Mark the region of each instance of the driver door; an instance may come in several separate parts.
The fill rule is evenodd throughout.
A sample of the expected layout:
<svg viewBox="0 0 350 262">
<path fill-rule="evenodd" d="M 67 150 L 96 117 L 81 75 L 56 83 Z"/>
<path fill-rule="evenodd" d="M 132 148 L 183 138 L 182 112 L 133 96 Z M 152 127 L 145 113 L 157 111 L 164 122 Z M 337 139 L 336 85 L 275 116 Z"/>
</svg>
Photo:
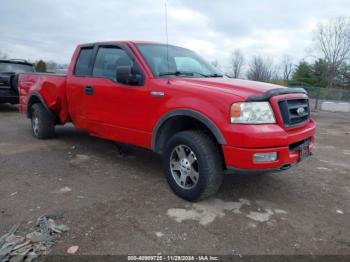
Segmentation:
<svg viewBox="0 0 350 262">
<path fill-rule="evenodd" d="M 153 113 L 147 105 L 150 99 L 149 91 L 143 84 L 137 85 L 130 85 L 119 83 L 116 75 L 117 67 L 122 67 L 129 66 L 143 76 L 143 73 L 128 50 L 116 45 L 111 45 L 107 46 L 98 46 L 91 77 L 89 77 L 85 89 L 85 114 L 86 119 L 89 124 L 89 130 L 92 130 L 95 135 L 118 141 L 143 146 L 147 146 L 144 121 Z"/>
</svg>

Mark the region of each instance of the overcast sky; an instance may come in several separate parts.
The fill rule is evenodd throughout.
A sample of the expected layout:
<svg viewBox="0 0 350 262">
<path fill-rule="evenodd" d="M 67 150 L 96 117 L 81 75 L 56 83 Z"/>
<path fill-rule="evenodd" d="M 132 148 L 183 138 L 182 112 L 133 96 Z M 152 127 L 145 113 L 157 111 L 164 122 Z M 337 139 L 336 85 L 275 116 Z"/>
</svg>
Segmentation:
<svg viewBox="0 0 350 262">
<path fill-rule="evenodd" d="M 292 0 L 288 1 L 278 0 L 265 0 L 167 0 L 169 43 L 183 46 L 193 49 L 210 61 L 217 59 L 221 65 L 226 64 L 233 50 L 239 48 L 248 56 L 259 54 L 273 58 L 276 63 L 283 54 L 288 54 L 296 59 L 307 58 L 310 50 L 312 38 L 312 32 L 317 22 L 340 16 L 350 15 L 350 0 Z M 73 50 L 77 44 L 89 42 L 126 39 L 165 42 L 165 15 L 164 0 L 93 0 L 1 0 L 0 11 L 0 51 L 4 52 L 15 58 L 55 60 L 60 63 L 69 63 Z"/>
</svg>

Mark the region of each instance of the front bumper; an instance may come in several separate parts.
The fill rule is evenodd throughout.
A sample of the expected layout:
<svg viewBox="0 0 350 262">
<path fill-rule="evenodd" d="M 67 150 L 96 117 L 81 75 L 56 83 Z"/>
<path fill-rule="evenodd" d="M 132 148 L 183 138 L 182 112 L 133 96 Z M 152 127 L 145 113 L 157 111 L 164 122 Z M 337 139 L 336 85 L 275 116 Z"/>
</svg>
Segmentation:
<svg viewBox="0 0 350 262">
<path fill-rule="evenodd" d="M 312 152 L 315 146 L 314 141 L 315 123 L 312 119 L 304 126 L 290 131 L 286 131 L 281 128 L 276 132 L 263 133 L 255 132 L 250 133 L 249 126 L 244 134 L 245 140 L 250 147 L 240 147 L 229 145 L 222 145 L 226 166 L 228 170 L 253 171 L 265 172 L 273 170 L 281 170 L 286 169 L 291 165 L 299 162 L 299 150 L 297 150 L 297 145 L 309 139 L 309 151 Z M 254 163 L 253 158 L 254 154 L 259 153 L 270 153 L 273 152 L 277 152 L 277 160 L 270 162 Z M 262 137 L 265 145 L 261 146 L 261 141 Z M 252 141 L 256 142 L 254 148 Z"/>
<path fill-rule="evenodd" d="M 17 104 L 19 103 L 19 99 L 18 95 L 15 95 L 10 88 L 0 88 L 0 103 L 8 103 Z"/>
</svg>

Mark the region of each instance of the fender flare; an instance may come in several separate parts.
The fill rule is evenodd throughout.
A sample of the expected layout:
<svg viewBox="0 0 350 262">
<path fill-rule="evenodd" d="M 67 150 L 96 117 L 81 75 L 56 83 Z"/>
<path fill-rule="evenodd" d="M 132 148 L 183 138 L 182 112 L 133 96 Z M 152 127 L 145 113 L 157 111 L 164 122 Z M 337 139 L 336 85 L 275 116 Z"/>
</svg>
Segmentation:
<svg viewBox="0 0 350 262">
<path fill-rule="evenodd" d="M 163 115 L 158 121 L 153 130 L 152 137 L 151 147 L 154 152 L 156 149 L 157 141 L 157 137 L 160 129 L 166 121 L 175 116 L 186 116 L 194 118 L 199 121 L 207 127 L 212 133 L 215 137 L 219 144 L 226 144 L 226 141 L 220 130 L 213 122 L 213 121 L 203 114 L 193 110 L 187 109 L 175 109 Z"/>
<path fill-rule="evenodd" d="M 34 99 L 38 99 L 40 102 L 51 115 L 54 116 L 52 112 L 48 107 L 45 101 L 42 97 L 39 92 L 35 91 L 32 91 L 28 97 L 27 108 L 27 118 L 31 118 L 31 107 L 34 103 L 30 102 Z"/>
</svg>

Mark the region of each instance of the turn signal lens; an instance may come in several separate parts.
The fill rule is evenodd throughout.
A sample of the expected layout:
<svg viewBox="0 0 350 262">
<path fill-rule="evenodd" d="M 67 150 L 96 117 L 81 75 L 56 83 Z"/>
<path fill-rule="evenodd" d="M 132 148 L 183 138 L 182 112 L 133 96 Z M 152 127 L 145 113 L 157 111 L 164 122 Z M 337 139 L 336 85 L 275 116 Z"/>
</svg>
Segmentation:
<svg viewBox="0 0 350 262">
<path fill-rule="evenodd" d="M 234 104 L 231 107 L 231 117 L 238 118 L 241 116 L 241 109 L 240 105 Z"/>
</svg>

